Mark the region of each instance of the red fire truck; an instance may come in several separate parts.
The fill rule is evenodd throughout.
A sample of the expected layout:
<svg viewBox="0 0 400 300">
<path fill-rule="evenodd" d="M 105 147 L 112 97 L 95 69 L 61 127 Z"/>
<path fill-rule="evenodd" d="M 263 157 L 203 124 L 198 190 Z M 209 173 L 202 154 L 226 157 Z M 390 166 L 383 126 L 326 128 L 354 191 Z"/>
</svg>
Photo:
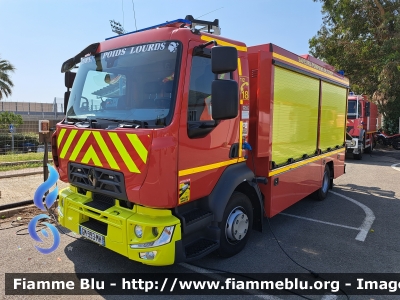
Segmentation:
<svg viewBox="0 0 400 300">
<path fill-rule="evenodd" d="M 218 20 L 211 22 L 198 20 L 188 17 L 108 39 L 91 45 L 62 65 L 67 89 L 65 96 L 66 118 L 58 124 L 52 139 L 52 155 L 61 179 L 71 185 L 59 193 L 59 223 L 90 240 L 131 259 L 148 265 L 165 265 L 201 258 L 216 249 L 223 258 L 235 255 L 244 248 L 252 229 L 262 230 L 263 216 L 272 217 L 311 193 L 321 200 L 325 198 L 335 179 L 344 173 L 346 118 L 348 80 L 330 69 L 271 44 L 248 47 L 244 43 L 219 36 Z M 79 64 L 76 74 L 69 71 Z"/>
<path fill-rule="evenodd" d="M 364 152 L 368 153 L 372 151 L 375 144 L 374 135 L 379 128 L 379 122 L 377 105 L 369 101 L 366 95 L 356 95 L 352 92 L 350 92 L 348 98 L 347 128 L 346 149 L 347 153 L 353 153 L 354 159 L 362 159 L 362 155 Z"/>
</svg>

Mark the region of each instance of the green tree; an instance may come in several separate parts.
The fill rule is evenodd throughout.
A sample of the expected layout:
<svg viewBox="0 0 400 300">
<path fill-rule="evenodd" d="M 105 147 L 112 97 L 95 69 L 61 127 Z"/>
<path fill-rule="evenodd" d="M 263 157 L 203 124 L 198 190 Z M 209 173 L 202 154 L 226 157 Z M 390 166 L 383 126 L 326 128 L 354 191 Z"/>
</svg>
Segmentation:
<svg viewBox="0 0 400 300">
<path fill-rule="evenodd" d="M 9 125 L 12 124 L 15 126 L 18 126 L 23 124 L 23 120 L 21 115 L 16 114 L 12 112 L 0 112 L 0 129 L 3 128 L 8 128 Z"/>
<path fill-rule="evenodd" d="M 398 132 L 398 120 L 400 116 L 400 0 L 312 0 L 322 3 L 323 23 L 316 36 L 309 40 L 311 54 L 316 57 L 325 61 L 332 65 L 338 70 L 344 70 L 346 75 L 350 80 L 351 90 L 359 94 L 366 94 L 378 105 L 379 111 L 383 114 L 385 122 L 385 130 L 392 132 Z"/>
<path fill-rule="evenodd" d="M 12 81 L 11 81 L 9 77 L 9 73 L 15 71 L 15 67 L 6 60 L 2 60 L 0 57 L 0 101 L 4 98 L 9 96 L 13 93 L 12 92 L 11 88 L 14 86 Z"/>
</svg>

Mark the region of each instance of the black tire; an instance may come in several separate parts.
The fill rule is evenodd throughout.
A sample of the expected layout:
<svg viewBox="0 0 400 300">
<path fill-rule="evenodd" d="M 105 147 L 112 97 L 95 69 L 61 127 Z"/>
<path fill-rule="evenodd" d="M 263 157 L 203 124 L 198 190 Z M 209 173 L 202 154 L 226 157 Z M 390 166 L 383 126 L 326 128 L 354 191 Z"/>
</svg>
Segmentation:
<svg viewBox="0 0 400 300">
<path fill-rule="evenodd" d="M 387 145 L 386 144 L 383 137 L 378 137 L 376 141 L 376 143 L 380 145 L 381 146 Z"/>
<path fill-rule="evenodd" d="M 370 138 L 370 146 L 367 148 L 365 148 L 365 143 L 364 146 L 364 152 L 367 153 L 371 153 L 373 151 L 374 145 L 373 146 L 374 142 L 372 135 Z M 366 140 L 364 136 L 364 141 Z"/>
<path fill-rule="evenodd" d="M 329 189 L 331 185 L 331 174 L 330 169 L 328 165 L 325 165 L 324 173 L 321 186 L 314 194 L 315 198 L 320 201 L 324 200 L 327 196 Z"/>
<path fill-rule="evenodd" d="M 395 138 L 397 139 L 394 139 L 392 143 L 392 147 L 397 150 L 400 150 L 400 138 Z"/>
<path fill-rule="evenodd" d="M 234 192 L 230 198 L 224 212 L 222 221 L 219 226 L 221 230 L 220 239 L 220 245 L 218 252 L 221 257 L 230 257 L 235 255 L 242 251 L 248 241 L 253 222 L 253 208 L 250 200 L 245 194 L 238 192 Z"/>
<path fill-rule="evenodd" d="M 353 158 L 357 160 L 362 160 L 363 150 L 364 146 L 363 148 L 363 143 L 360 149 L 359 148 L 359 153 L 357 154 L 353 154 Z M 364 142 L 365 141 L 361 142 L 364 143 Z"/>
<path fill-rule="evenodd" d="M 358 160 L 362 160 L 362 153 L 361 152 L 358 154 L 353 154 L 354 159 Z"/>
</svg>

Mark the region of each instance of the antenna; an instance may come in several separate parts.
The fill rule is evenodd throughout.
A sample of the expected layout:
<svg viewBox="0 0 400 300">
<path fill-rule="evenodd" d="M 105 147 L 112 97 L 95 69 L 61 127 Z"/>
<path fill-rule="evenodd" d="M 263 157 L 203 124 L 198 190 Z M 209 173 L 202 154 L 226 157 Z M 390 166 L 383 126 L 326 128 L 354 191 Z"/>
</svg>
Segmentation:
<svg viewBox="0 0 400 300">
<path fill-rule="evenodd" d="M 137 30 L 136 22 L 135 11 L 134 4 L 133 0 L 132 1 L 133 9 L 134 17 L 136 32 Z"/>
<path fill-rule="evenodd" d="M 123 27 L 124 25 L 124 13 L 123 0 L 121 0 L 122 4 L 122 8 L 123 18 Z"/>
<path fill-rule="evenodd" d="M 198 17 L 195 18 L 197 19 L 204 16 L 216 11 L 221 9 L 224 7 L 220 7 L 220 8 L 214 10 L 202 15 Z"/>
</svg>

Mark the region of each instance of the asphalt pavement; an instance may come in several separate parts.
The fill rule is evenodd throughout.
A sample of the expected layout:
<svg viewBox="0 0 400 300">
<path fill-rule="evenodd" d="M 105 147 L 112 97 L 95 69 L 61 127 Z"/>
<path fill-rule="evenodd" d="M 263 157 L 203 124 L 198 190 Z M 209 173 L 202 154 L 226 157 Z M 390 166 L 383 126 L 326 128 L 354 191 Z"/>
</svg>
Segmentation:
<svg viewBox="0 0 400 300">
<path fill-rule="evenodd" d="M 151 267 L 134 262 L 109 250 L 87 241 L 81 240 L 73 233 L 61 234 L 60 245 L 56 251 L 46 256 L 40 253 L 33 247 L 39 243 L 33 241 L 27 233 L 26 226 L 12 227 L 10 221 L 26 223 L 40 211 L 28 211 L 20 215 L 22 219 L 18 221 L 16 217 L 0 221 L 0 252 L 2 256 L 0 263 L 0 295 L 4 296 L 4 274 L 20 272 L 49 273 L 157 273 L 161 272 L 182 273 L 192 272 L 203 273 L 212 270 L 211 278 L 218 270 L 233 273 L 308 273 L 304 268 L 320 273 L 400 273 L 400 232 L 398 228 L 398 213 L 400 209 L 400 152 L 388 148 L 375 150 L 371 155 L 365 153 L 362 161 L 354 160 L 349 156 L 346 160 L 346 174 L 334 180 L 334 188 L 323 202 L 305 198 L 275 217 L 264 220 L 264 229 L 262 233 L 253 231 L 245 250 L 233 257 L 224 260 L 213 253 L 202 259 L 189 264 L 181 264 L 164 267 Z M 300 299 L 298 295 L 256 296 L 250 294 L 246 296 L 235 295 L 227 296 L 210 296 L 204 295 L 190 296 L 191 299 Z M 111 296 L 99 294 L 91 296 L 33 296 L 28 299 L 132 299 L 132 296 Z M 350 299 L 399 299 L 399 295 L 391 296 L 351 296 Z M 344 294 L 334 295 L 307 296 L 308 299 L 347 299 Z M 170 299 L 170 296 L 134 296 L 134 299 Z M 7 299 L 25 299 L 24 296 L 7 296 Z M 188 299 L 188 296 L 174 296 L 174 299 Z"/>
</svg>

